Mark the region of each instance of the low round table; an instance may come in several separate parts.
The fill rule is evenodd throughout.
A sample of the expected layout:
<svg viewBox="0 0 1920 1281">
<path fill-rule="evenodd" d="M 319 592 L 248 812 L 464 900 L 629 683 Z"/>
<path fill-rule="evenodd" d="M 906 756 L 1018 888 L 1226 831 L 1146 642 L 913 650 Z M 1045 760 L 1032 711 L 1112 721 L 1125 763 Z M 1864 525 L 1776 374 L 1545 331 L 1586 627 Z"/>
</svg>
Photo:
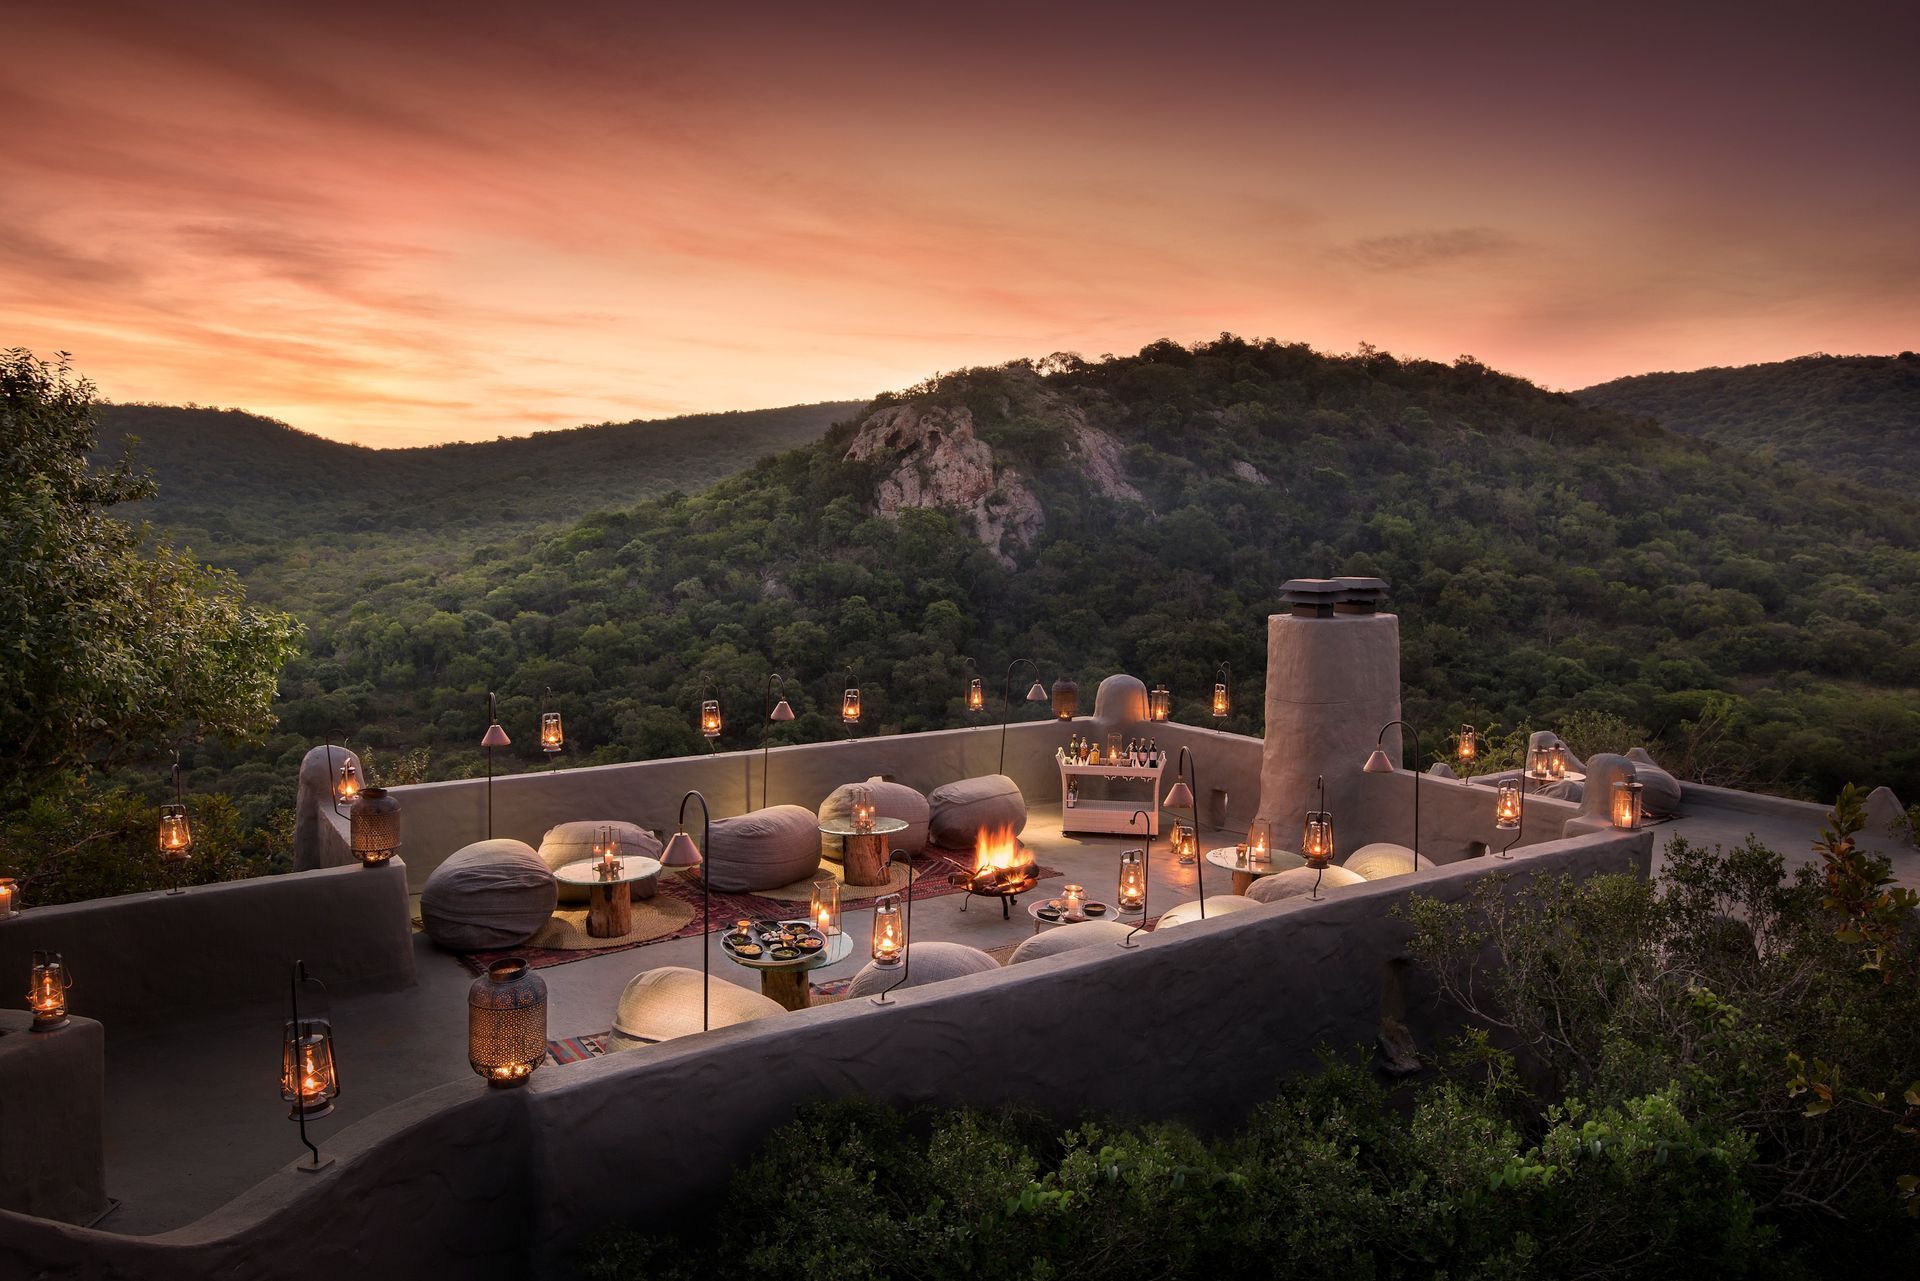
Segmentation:
<svg viewBox="0 0 1920 1281">
<path fill-rule="evenodd" d="M 1040 915 L 1041 909 L 1050 907 L 1054 900 L 1043 899 L 1030 902 L 1026 910 L 1034 924 L 1034 933 L 1038 934 L 1049 928 L 1063 925 L 1084 923 L 1088 921 L 1105 921 L 1118 919 L 1122 913 L 1113 905 L 1101 903 L 1105 910 L 1098 914 L 1089 914 L 1080 921 L 1071 921 L 1062 916 L 1057 919 L 1049 919 Z"/>
<path fill-rule="evenodd" d="M 842 837 L 844 862 L 845 884 L 862 887 L 888 884 L 889 878 L 889 857 L 885 837 L 907 829 L 908 825 L 904 820 L 877 817 L 869 830 L 857 831 L 849 819 L 837 819 L 818 823 L 821 834 Z"/>
<path fill-rule="evenodd" d="M 1300 855 L 1290 851 L 1272 850 L 1267 858 L 1257 862 L 1243 859 L 1237 845 L 1208 849 L 1204 856 L 1208 863 L 1231 872 L 1233 893 L 1243 896 L 1257 879 L 1306 864 Z"/>
<path fill-rule="evenodd" d="M 554 871 L 555 880 L 572 885 L 585 885 L 589 890 L 587 933 L 592 938 L 617 938 L 631 932 L 631 888 L 634 883 L 655 880 L 663 868 L 659 860 L 642 855 L 627 855 L 622 858 L 619 875 L 611 878 L 600 875 L 600 859 L 588 858 L 565 864 Z"/>
<path fill-rule="evenodd" d="M 790 961 L 778 961 L 744 958 L 735 955 L 722 944 L 721 951 L 734 963 L 760 972 L 762 993 L 790 1011 L 808 1008 L 811 1003 L 811 986 L 808 976 L 811 971 L 833 965 L 847 958 L 852 953 L 852 938 L 843 930 L 830 938 L 819 952 Z M 779 923 L 809 924 L 804 919 Z"/>
</svg>

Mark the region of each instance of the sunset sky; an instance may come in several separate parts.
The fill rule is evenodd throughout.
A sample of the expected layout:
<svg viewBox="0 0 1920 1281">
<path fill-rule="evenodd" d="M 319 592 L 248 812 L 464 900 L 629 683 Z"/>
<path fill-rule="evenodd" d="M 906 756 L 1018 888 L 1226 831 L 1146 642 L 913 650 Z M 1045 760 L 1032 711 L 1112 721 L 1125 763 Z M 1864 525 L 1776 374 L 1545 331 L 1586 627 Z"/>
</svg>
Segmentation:
<svg viewBox="0 0 1920 1281">
<path fill-rule="evenodd" d="M 1920 348 L 1920 5 L 1641 5 L 1445 4 L 765 5 L 97 2 L 0 6 L 0 345 L 68 351 L 108 398 L 241 406 L 335 438 L 385 445 L 492 437 L 587 422 L 866 396 L 947 369 L 1069 349 L 1089 356 L 1233 333 L 1485 362 L 1563 389 L 1646 370 Z"/>
</svg>

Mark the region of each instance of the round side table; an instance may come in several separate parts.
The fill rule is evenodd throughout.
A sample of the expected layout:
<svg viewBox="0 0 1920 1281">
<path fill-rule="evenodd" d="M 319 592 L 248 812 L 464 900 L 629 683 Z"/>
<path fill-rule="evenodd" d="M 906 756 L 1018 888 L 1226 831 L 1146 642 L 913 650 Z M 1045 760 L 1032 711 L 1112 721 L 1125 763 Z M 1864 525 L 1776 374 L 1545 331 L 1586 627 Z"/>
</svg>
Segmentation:
<svg viewBox="0 0 1920 1281">
<path fill-rule="evenodd" d="M 1305 860 L 1296 853 L 1280 850 L 1270 851 L 1268 858 L 1256 862 L 1244 857 L 1238 846 L 1225 846 L 1207 850 L 1204 856 L 1207 863 L 1231 872 L 1233 893 L 1244 896 L 1255 881 L 1269 875 L 1305 865 Z"/>
<path fill-rule="evenodd" d="M 889 860 L 886 837 L 906 829 L 909 825 L 903 820 L 882 817 L 876 819 L 868 830 L 857 830 L 849 820 L 837 819 L 817 824 L 821 833 L 841 837 L 843 845 L 843 862 L 846 884 L 863 887 L 888 884 L 889 878 Z"/>
<path fill-rule="evenodd" d="M 577 860 L 554 870 L 555 880 L 573 885 L 584 885 L 589 889 L 588 936 L 599 938 L 617 938 L 631 932 L 631 888 L 634 883 L 657 878 L 662 869 L 661 861 L 647 856 L 628 855 L 620 859 L 620 871 L 614 878 L 601 875 L 601 860 L 594 858 Z"/>
</svg>

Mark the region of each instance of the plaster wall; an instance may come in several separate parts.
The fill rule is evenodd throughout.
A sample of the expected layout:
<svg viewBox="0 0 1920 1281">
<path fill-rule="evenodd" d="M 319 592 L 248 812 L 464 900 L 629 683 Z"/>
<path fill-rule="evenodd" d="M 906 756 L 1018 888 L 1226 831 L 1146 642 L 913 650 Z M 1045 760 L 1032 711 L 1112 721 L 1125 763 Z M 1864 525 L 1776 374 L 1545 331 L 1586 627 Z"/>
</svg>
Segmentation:
<svg viewBox="0 0 1920 1281">
<path fill-rule="evenodd" d="M 1450 864 L 1473 856 L 1478 843 L 1497 853 L 1516 835 L 1493 826 L 1497 788 L 1419 774 L 1420 852 L 1436 863 Z M 1410 847 L 1413 843 L 1413 800 L 1416 774 L 1404 769 L 1382 774 L 1365 774 L 1354 764 L 1350 788 L 1357 801 L 1349 823 L 1341 821 L 1349 816 L 1335 809 L 1336 855 L 1340 858 L 1370 842 L 1388 842 Z M 1581 805 L 1536 795 L 1527 795 L 1515 849 L 1561 839 L 1567 824 L 1581 817 Z"/>
<path fill-rule="evenodd" d="M 34 1277 L 289 1278 L 367 1271 L 480 1278 L 562 1274 L 566 1253 L 584 1234 L 635 1215 L 657 1224 L 721 1188 L 733 1167 L 804 1100 L 857 1094 L 898 1103 L 1021 1103 L 1055 1108 L 1064 1119 L 1087 1109 L 1222 1129 L 1312 1061 L 1316 1047 L 1370 1047 L 1385 1005 L 1400 1006 L 1408 926 L 1391 912 L 1416 892 L 1458 901 L 1485 876 L 1648 871 L 1653 837 L 1643 830 L 1540 843 L 1508 864 L 1477 859 L 1330 891 L 1322 902 L 1294 899 L 1140 938 L 1136 949 L 1096 948 L 896 993 L 886 1008 L 860 999 L 537 1073 L 524 1090 L 490 1093 L 480 1081 L 445 1086 L 347 1128 L 329 1144 L 337 1165 L 315 1176 L 288 1169 L 193 1226 L 154 1238 L 126 1238 L 0 1213 L 0 1254 Z M 1415 1038 L 1425 1044 L 1446 1014 L 1418 994 L 1404 1008 Z"/>
<path fill-rule="evenodd" d="M 299 958 L 339 990 L 377 990 L 412 985 L 415 976 L 406 873 L 400 866 L 364 870 L 358 864 L 187 888 L 179 894 L 153 892 L 29 909 L 0 922 L 0 975 L 27 975 L 32 949 L 60 951 L 75 977 L 68 1008 L 112 1026 L 120 1034 L 221 1010 L 285 1002 L 290 963 Z"/>
<path fill-rule="evenodd" d="M 66 1026 L 50 1032 L 31 1032 L 32 1016 L 27 1010 L 0 1010 L 0 1208 L 51 1219 L 83 1224 L 107 1209 L 103 1136 L 104 1082 L 104 1028 L 94 1020 L 72 1017 Z"/>
</svg>

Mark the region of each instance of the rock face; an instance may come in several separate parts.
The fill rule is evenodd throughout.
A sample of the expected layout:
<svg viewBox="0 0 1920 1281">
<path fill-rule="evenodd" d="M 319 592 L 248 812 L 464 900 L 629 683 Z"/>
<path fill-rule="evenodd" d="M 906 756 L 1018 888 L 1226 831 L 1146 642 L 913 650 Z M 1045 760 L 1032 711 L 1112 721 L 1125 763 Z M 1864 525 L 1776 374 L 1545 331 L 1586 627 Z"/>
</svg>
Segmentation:
<svg viewBox="0 0 1920 1281">
<path fill-rule="evenodd" d="M 1027 478 L 1017 467 L 999 461 L 990 445 L 981 439 L 972 412 L 966 407 L 907 403 L 880 408 L 863 422 L 844 456 L 851 461 L 875 461 L 891 467 L 875 486 L 874 511 L 890 517 L 909 507 L 936 508 L 970 515 L 977 536 L 1004 564 L 1013 565 L 1015 552 L 1029 547 L 1046 526 L 1046 512 Z M 1126 480 L 1122 445 L 1110 432 L 1092 424 L 1081 410 L 1037 385 L 1021 395 L 1020 413 L 1058 424 L 1067 455 L 1095 491 L 1111 498 L 1140 503 L 1143 496 Z"/>
</svg>

